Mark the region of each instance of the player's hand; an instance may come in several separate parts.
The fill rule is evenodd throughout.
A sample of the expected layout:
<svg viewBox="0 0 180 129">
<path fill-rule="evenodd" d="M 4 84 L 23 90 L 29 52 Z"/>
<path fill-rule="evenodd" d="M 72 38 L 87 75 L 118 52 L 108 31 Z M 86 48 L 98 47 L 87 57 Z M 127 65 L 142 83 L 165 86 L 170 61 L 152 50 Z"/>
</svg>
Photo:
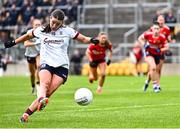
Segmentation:
<svg viewBox="0 0 180 129">
<path fill-rule="evenodd" d="M 166 52 L 165 50 L 165 55 L 168 56 L 172 56 L 173 53 L 169 50 L 167 50 Z"/>
<path fill-rule="evenodd" d="M 90 41 L 91 43 L 95 44 L 95 45 L 99 43 L 99 40 L 95 38 L 91 38 Z"/>
<path fill-rule="evenodd" d="M 13 41 L 8 41 L 4 43 L 4 47 L 7 48 L 14 47 L 12 46 L 16 45 L 15 40 L 11 40 Z"/>
<path fill-rule="evenodd" d="M 111 64 L 111 60 L 109 58 L 106 62 L 107 65 L 109 66 Z"/>
<path fill-rule="evenodd" d="M 145 43 L 144 45 L 144 49 L 146 49 L 150 48 L 150 47 L 149 43 Z"/>
</svg>

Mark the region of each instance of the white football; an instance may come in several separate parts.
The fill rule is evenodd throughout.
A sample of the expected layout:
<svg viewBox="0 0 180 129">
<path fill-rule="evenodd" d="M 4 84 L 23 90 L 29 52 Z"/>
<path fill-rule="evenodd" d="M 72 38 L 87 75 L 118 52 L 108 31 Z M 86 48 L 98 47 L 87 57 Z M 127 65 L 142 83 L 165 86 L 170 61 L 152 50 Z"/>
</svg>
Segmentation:
<svg viewBox="0 0 180 129">
<path fill-rule="evenodd" d="M 76 91 L 74 95 L 74 98 L 76 103 L 82 106 L 85 106 L 91 103 L 93 99 L 93 95 L 91 91 L 92 90 L 90 90 L 87 88 L 81 88 L 77 90 Z"/>
</svg>

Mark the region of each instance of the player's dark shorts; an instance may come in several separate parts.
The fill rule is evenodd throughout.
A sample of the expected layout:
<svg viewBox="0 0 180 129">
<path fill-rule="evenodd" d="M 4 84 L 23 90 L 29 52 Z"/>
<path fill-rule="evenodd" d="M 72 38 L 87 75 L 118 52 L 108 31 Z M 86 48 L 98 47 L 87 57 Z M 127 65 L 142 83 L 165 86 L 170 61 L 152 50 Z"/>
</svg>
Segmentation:
<svg viewBox="0 0 180 129">
<path fill-rule="evenodd" d="M 95 68 L 99 65 L 97 64 L 103 63 L 101 62 L 105 62 L 105 59 L 100 59 L 102 60 L 96 60 L 89 63 L 90 67 Z"/>
<path fill-rule="evenodd" d="M 27 62 L 32 64 L 36 63 L 36 57 L 30 57 L 26 56 Z"/>
<path fill-rule="evenodd" d="M 44 69 L 48 70 L 51 74 L 56 74 L 58 76 L 63 78 L 64 82 L 65 83 L 67 79 L 68 75 L 68 69 L 60 66 L 61 67 L 54 67 L 50 66 L 47 64 L 41 64 L 40 69 L 40 71 Z"/>
<path fill-rule="evenodd" d="M 157 66 L 160 62 L 161 59 L 162 61 L 165 57 L 164 58 L 164 54 L 160 55 L 154 55 L 150 53 L 146 52 L 145 54 L 147 58 L 147 56 L 152 56 L 154 59 Z"/>
<path fill-rule="evenodd" d="M 165 54 L 162 54 L 160 57 L 161 60 L 165 60 Z"/>
</svg>

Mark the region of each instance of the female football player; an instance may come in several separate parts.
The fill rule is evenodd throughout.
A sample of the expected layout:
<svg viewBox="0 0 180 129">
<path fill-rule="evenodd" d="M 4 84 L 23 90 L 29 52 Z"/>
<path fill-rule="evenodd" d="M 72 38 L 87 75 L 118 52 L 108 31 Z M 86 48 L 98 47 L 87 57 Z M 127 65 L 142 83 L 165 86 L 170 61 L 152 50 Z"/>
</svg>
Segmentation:
<svg viewBox="0 0 180 129">
<path fill-rule="evenodd" d="M 170 31 L 169 27 L 165 24 L 165 20 L 163 15 L 159 15 L 157 18 L 157 22 L 159 23 L 160 29 L 159 33 L 163 34 L 165 37 L 168 43 L 171 43 L 172 41 L 170 33 Z M 161 58 L 160 57 L 160 62 L 157 67 L 157 68 L 159 79 L 158 81 L 160 82 L 162 68 L 165 60 L 165 55 L 170 56 L 172 54 L 171 51 L 165 51 L 167 52 L 163 52 Z M 148 87 L 149 83 L 151 80 L 150 75 L 149 77 L 149 73 L 147 79 L 145 82 L 144 87 L 144 91 L 146 91 Z M 148 30 L 151 31 L 152 31 L 152 27 Z"/>
<path fill-rule="evenodd" d="M 144 46 L 145 50 L 145 60 L 147 63 L 149 67 L 149 75 L 152 81 L 153 85 L 154 92 L 156 92 L 156 93 L 160 91 L 160 86 L 158 81 L 159 79 L 159 74 L 157 70 L 157 67 L 160 62 L 160 60 L 162 57 L 162 53 L 168 50 L 169 46 L 168 46 L 166 38 L 163 34 L 159 33 L 160 31 L 160 27 L 158 22 L 155 22 L 152 27 L 152 32 L 148 31 L 143 33 L 138 39 L 139 43 L 143 46 Z"/>
<path fill-rule="evenodd" d="M 24 46 L 26 47 L 25 51 L 25 55 L 27 59 L 29 72 L 30 72 L 30 77 L 32 89 L 32 94 L 34 94 L 36 90 L 35 90 L 38 85 L 39 87 L 39 80 L 38 71 L 39 67 L 40 53 L 40 39 L 38 38 L 33 38 L 24 42 Z M 32 28 L 35 29 L 40 26 L 41 26 L 41 21 L 38 19 L 34 19 L 32 23 Z M 27 31 L 31 31 L 33 30 L 29 30 Z M 36 88 L 35 86 L 36 84 Z"/>
<path fill-rule="evenodd" d="M 67 51 L 69 45 L 69 41 L 70 39 L 74 39 L 84 43 L 92 43 L 96 44 L 100 41 L 98 39 L 87 37 L 79 33 L 73 29 L 69 27 L 64 25 L 64 18 L 65 16 L 63 11 L 58 9 L 56 9 L 51 13 L 49 23 L 44 27 L 39 27 L 31 31 L 12 41 L 7 41 L 9 42 L 4 43 L 6 49 L 7 48 L 11 47 L 21 42 L 23 42 L 32 38 L 36 37 L 41 39 L 40 61 L 40 69 L 39 73 L 40 81 L 40 86 L 38 90 L 37 97 L 27 109 L 23 114 L 21 118 L 20 119 L 21 122 L 26 122 L 28 121 L 28 117 L 33 114 L 36 110 L 43 110 L 46 106 L 48 104 L 49 98 L 60 86 L 66 82 L 68 76 L 69 62 Z"/>
<path fill-rule="evenodd" d="M 99 84 L 97 89 L 97 93 L 102 93 L 102 88 L 105 80 L 106 72 L 106 63 L 108 66 L 111 62 L 112 54 L 112 45 L 110 41 L 108 39 L 107 35 L 105 33 L 101 32 L 98 36 L 99 42 L 97 45 L 92 44 L 91 43 L 87 49 L 86 54 L 88 58 L 90 67 L 89 80 L 90 83 L 94 83 L 92 82 L 98 79 L 97 67 L 98 68 L 99 66 L 100 73 L 99 80 Z M 109 50 L 109 54 L 106 58 L 106 50 Z M 107 57 L 107 61 L 106 59 Z"/>
</svg>

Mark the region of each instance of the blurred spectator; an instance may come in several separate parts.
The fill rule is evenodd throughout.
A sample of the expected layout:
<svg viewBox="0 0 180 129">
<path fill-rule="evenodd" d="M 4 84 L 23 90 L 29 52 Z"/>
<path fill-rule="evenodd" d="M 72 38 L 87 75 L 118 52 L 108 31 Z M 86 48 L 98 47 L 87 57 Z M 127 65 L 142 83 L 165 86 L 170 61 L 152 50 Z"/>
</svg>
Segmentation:
<svg viewBox="0 0 180 129">
<path fill-rule="evenodd" d="M 177 22 L 176 18 L 173 14 L 172 10 L 170 10 L 165 16 L 165 23 L 172 23 L 173 24 Z M 176 37 L 175 32 L 175 26 L 169 26 L 171 33 L 171 37 L 174 41 Z"/>
<path fill-rule="evenodd" d="M 4 0 L 2 6 L 5 7 L 10 7 L 10 5 L 9 0 Z"/>
<path fill-rule="evenodd" d="M 41 6 L 43 2 L 43 0 L 33 0 L 34 4 L 37 6 Z"/>
<path fill-rule="evenodd" d="M 16 5 L 17 7 L 21 7 L 23 3 L 23 0 L 16 0 Z"/>
<path fill-rule="evenodd" d="M 24 25 L 23 18 L 22 14 L 19 14 L 17 18 L 17 22 L 16 22 L 18 26 L 23 25 Z"/>
<path fill-rule="evenodd" d="M 11 21 L 10 12 L 6 12 L 6 14 L 4 18 L 4 22 L 3 25 L 6 26 L 11 24 Z"/>
<path fill-rule="evenodd" d="M 16 4 L 14 4 L 11 6 L 11 10 L 9 11 L 10 15 L 10 20 L 11 18 L 10 25 L 16 25 L 18 15 L 18 11 L 16 9 Z"/>
<path fill-rule="evenodd" d="M 26 9 L 29 5 L 29 1 L 28 0 L 24 0 L 22 5 L 21 8 L 21 13 L 24 13 Z"/>
<path fill-rule="evenodd" d="M 32 16 L 32 11 L 29 5 L 26 9 L 25 11 L 24 9 L 23 17 L 23 21 L 26 23 L 24 24 L 28 24 L 29 21 L 31 16 Z"/>
<path fill-rule="evenodd" d="M 161 15 L 161 11 L 159 10 L 157 10 L 155 16 L 153 18 L 153 24 L 156 20 L 157 21 L 158 16 Z"/>
<path fill-rule="evenodd" d="M 0 33 L 0 41 L 3 42 L 7 42 L 9 38 L 10 32 L 6 30 L 1 30 Z"/>
<path fill-rule="evenodd" d="M 50 12 L 56 8 L 58 7 L 56 6 L 68 7 L 67 9 L 65 8 L 62 9 L 66 15 L 68 20 L 66 20 L 67 22 L 65 23 L 69 24 L 77 20 L 77 13 L 78 5 L 83 5 L 83 0 L 2 0 L 2 7 L 0 13 L 0 26 L 17 25 L 27 25 L 31 19 L 31 16 L 34 16 L 35 18 L 42 19 L 44 23 L 47 16 L 45 15 L 49 12 Z M 41 7 L 44 6 L 49 6 L 48 8 L 46 7 Z"/>
<path fill-rule="evenodd" d="M 37 7 L 37 11 L 35 15 L 35 18 L 40 19 L 44 17 L 45 16 L 43 11 L 42 8 L 43 7 Z"/>
<path fill-rule="evenodd" d="M 4 7 L 3 7 L 0 12 L 0 25 L 4 26 L 5 19 L 6 15 L 6 11 L 7 12 Z"/>
<path fill-rule="evenodd" d="M 50 0 L 43 0 L 42 6 L 51 6 L 51 4 Z"/>
<path fill-rule="evenodd" d="M 82 54 L 77 50 L 76 49 L 71 57 L 70 62 L 71 60 L 72 70 L 73 74 L 80 75 L 81 73 L 81 66 L 82 68 L 81 63 L 84 55 Z"/>
<path fill-rule="evenodd" d="M 67 0 L 56 0 L 56 5 L 62 5 L 60 6 L 64 5 L 67 5 Z"/>
<path fill-rule="evenodd" d="M 31 10 L 32 15 L 31 13 L 31 15 L 35 16 L 36 12 L 37 12 L 37 8 L 33 1 L 30 1 L 29 5 Z"/>
<path fill-rule="evenodd" d="M 77 21 L 77 14 L 79 1 L 77 0 L 73 0 L 75 1 L 72 1 L 68 4 L 72 4 L 71 5 L 68 10 L 68 15 L 67 13 L 70 23 L 74 21 Z"/>
</svg>

